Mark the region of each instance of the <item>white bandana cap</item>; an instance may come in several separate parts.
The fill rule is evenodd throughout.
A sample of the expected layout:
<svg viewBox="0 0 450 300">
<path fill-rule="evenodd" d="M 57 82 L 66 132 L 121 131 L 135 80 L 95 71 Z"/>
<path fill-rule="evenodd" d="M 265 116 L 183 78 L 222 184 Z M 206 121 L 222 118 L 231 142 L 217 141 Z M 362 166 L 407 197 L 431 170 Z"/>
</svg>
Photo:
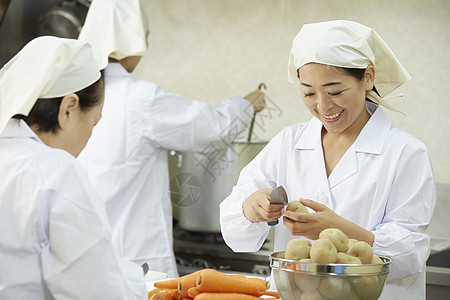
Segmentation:
<svg viewBox="0 0 450 300">
<path fill-rule="evenodd" d="M 32 40 L 0 70 L 0 134 L 9 121 L 16 114 L 28 115 L 34 105 L 38 99 L 61 97 L 81 90 L 89 86 L 98 80 L 101 74 L 96 64 L 90 45 L 77 40 L 46 36 L 42 36 Z"/>
<path fill-rule="evenodd" d="M 147 45 L 146 36 L 148 29 L 148 20 L 145 12 L 141 5 L 139 0 L 94 0 L 90 5 L 86 18 L 78 39 L 90 43 L 92 46 L 99 68 L 104 69 L 108 63 L 108 57 L 119 60 L 129 56 L 142 56 L 146 54 L 147 50 Z"/>
<path fill-rule="evenodd" d="M 411 77 L 398 60 L 392 51 L 382 38 L 372 29 L 353 21 L 339 20 L 316 23 L 305 24 L 294 39 L 292 48 L 289 55 L 288 72 L 288 80 L 292 83 L 299 83 L 299 79 L 297 75 L 297 70 L 302 66 L 311 62 L 346 68 L 357 68 L 364 69 L 372 64 L 375 68 L 375 79 L 374 84 L 380 96 L 373 91 L 368 92 L 366 96 L 371 100 L 392 110 L 398 111 L 383 100 L 385 99 L 402 96 L 395 92 L 401 85 L 411 79 Z"/>
</svg>

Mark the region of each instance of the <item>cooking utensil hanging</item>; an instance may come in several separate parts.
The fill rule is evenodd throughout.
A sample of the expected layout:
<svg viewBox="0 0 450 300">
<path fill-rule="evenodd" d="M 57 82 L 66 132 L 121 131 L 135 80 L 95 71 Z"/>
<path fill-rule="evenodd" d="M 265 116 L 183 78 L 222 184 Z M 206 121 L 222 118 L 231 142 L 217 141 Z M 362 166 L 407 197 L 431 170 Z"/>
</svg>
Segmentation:
<svg viewBox="0 0 450 300">
<path fill-rule="evenodd" d="M 253 130 L 254 124 L 256 113 L 256 111 L 253 115 L 250 126 L 248 135 L 247 140 L 247 142 L 250 142 Z M 262 88 L 267 89 L 265 84 L 264 83 L 260 83 L 260 85 L 258 87 L 259 90 L 262 90 Z"/>
</svg>

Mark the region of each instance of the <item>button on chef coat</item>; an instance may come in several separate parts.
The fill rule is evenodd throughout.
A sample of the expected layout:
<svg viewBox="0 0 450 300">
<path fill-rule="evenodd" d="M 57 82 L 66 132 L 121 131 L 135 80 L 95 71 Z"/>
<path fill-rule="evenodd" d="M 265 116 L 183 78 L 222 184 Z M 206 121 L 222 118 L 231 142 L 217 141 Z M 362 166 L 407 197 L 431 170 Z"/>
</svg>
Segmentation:
<svg viewBox="0 0 450 300">
<path fill-rule="evenodd" d="M 412 136 L 392 126 L 382 109 L 371 103 L 366 104 L 372 115 L 355 142 L 346 152 L 328 178 L 326 172 L 321 142 L 322 123 L 314 117 L 308 122 L 294 125 L 285 129 L 269 142 L 257 157 L 242 170 L 237 184 L 230 195 L 220 204 L 220 217 L 222 233 L 227 244 L 236 252 L 256 251 L 261 247 L 267 236 L 270 228 L 265 222 L 252 223 L 243 215 L 242 204 L 249 195 L 260 188 L 284 185 L 290 200 L 301 198 L 311 199 L 324 204 L 339 215 L 372 232 L 375 236 L 373 248 L 375 254 L 391 258 L 390 273 L 381 299 L 425 299 L 425 264 L 430 252 L 429 236 L 424 233 L 430 222 L 435 202 L 435 184 L 430 159 L 425 145 Z M 284 251 L 289 240 L 293 238 L 281 221 L 275 228 L 274 251 Z"/>
<path fill-rule="evenodd" d="M 101 120 L 94 129 L 92 136 L 79 158 L 97 189 L 106 201 L 107 213 L 113 229 L 113 241 L 125 257 L 140 264 L 147 262 L 150 270 L 164 272 L 172 276 L 178 276 L 173 250 L 172 221 L 172 209 L 169 192 L 169 182 L 167 149 L 182 151 L 202 151 L 213 141 L 226 140 L 230 133 L 243 131 L 252 119 L 253 109 L 249 102 L 239 97 L 221 100 L 214 109 L 205 102 L 195 101 L 188 101 L 182 97 L 159 88 L 156 84 L 146 81 L 135 81 L 119 63 L 110 63 L 105 70 L 105 99 Z"/>
<path fill-rule="evenodd" d="M 0 299 L 147 299 L 146 289 L 142 269 L 139 265 L 119 259 L 110 242 L 111 234 L 104 205 L 87 177 L 85 170 L 74 157 L 62 150 L 50 148 L 40 141 L 24 121 L 12 119 L 0 137 L 0 171 L 2 175 L 0 184 Z"/>
</svg>

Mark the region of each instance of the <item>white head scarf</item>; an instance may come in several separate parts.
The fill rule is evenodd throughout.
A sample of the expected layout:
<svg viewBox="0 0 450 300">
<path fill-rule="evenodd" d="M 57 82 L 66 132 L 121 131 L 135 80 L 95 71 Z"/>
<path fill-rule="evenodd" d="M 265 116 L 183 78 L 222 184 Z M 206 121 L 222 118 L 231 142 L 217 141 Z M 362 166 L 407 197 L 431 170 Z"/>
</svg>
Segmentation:
<svg viewBox="0 0 450 300">
<path fill-rule="evenodd" d="M 108 57 L 119 60 L 129 56 L 144 56 L 147 50 L 147 45 L 146 36 L 148 29 L 148 20 L 139 0 L 94 0 L 91 4 L 84 24 L 78 38 L 79 40 L 89 42 L 92 46 L 96 59 L 100 69 L 104 69 L 108 62 Z"/>
<path fill-rule="evenodd" d="M 97 81 L 101 75 L 94 58 L 90 45 L 73 39 L 66 39 L 47 36 L 43 36 L 32 40 L 0 70 L 0 134 L 4 129 L 7 123 L 16 114 L 28 115 L 34 105 L 39 98 L 48 98 L 61 97 L 76 92 L 85 88 Z"/>
<path fill-rule="evenodd" d="M 364 69 L 371 64 L 375 67 L 375 79 L 374 84 L 380 96 L 373 91 L 367 92 L 367 98 L 392 110 L 398 111 L 383 100 L 384 99 L 401 96 L 397 93 L 392 93 L 404 83 L 412 78 L 403 67 L 395 56 L 393 52 L 380 36 L 372 29 L 353 21 L 339 20 L 335 21 L 330 21 L 303 25 L 300 31 L 294 39 L 292 48 L 289 56 L 288 71 L 288 80 L 292 83 L 299 82 L 297 75 L 297 69 L 306 64 L 311 62 L 346 68 L 359 68 Z"/>
</svg>

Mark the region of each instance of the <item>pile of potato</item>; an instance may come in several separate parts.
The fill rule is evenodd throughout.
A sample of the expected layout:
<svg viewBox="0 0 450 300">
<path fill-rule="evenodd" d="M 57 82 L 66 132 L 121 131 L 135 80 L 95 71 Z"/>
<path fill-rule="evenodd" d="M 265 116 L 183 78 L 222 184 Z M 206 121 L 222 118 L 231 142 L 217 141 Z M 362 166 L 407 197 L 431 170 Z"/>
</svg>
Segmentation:
<svg viewBox="0 0 450 300">
<path fill-rule="evenodd" d="M 288 242 L 285 254 L 285 259 L 294 260 L 304 263 L 337 264 L 382 264 L 383 262 L 378 256 L 373 254 L 373 248 L 366 242 L 348 238 L 341 230 L 334 228 L 328 228 L 321 232 L 318 239 L 313 243 L 304 239 L 294 239 Z M 295 294 L 300 296 L 293 298 L 302 300 L 309 299 L 376 299 L 379 287 L 379 279 L 377 275 L 369 276 L 322 276 L 303 273 L 291 273 L 290 283 L 295 282 L 296 286 L 299 290 Z"/>
</svg>

